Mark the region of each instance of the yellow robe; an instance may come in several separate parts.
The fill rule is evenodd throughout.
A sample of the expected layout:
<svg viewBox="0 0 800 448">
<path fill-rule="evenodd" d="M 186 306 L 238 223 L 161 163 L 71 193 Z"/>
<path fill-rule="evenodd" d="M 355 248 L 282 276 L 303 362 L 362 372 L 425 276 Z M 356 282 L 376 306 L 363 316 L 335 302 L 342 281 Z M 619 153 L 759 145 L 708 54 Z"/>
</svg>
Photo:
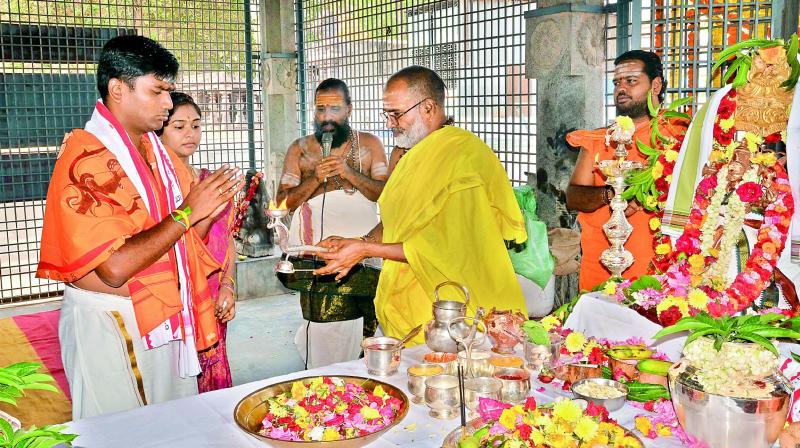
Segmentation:
<svg viewBox="0 0 800 448">
<path fill-rule="evenodd" d="M 467 314 L 474 314 L 478 306 L 526 311 L 524 299 L 503 240 L 524 242 L 527 238 L 523 219 L 505 170 L 492 150 L 474 134 L 459 128 L 447 126 L 432 133 L 415 146 L 401 159 L 387 183 L 379 200 L 384 243 L 402 243 L 408 263 L 386 260 L 383 265 L 375 300 L 376 314 L 385 334 L 400 338 L 416 326 L 431 320 L 435 286 L 449 280 L 464 284 L 472 295 Z M 456 300 L 460 295 L 443 288 L 439 296 Z M 424 343 L 421 333 L 411 344 Z"/>
</svg>

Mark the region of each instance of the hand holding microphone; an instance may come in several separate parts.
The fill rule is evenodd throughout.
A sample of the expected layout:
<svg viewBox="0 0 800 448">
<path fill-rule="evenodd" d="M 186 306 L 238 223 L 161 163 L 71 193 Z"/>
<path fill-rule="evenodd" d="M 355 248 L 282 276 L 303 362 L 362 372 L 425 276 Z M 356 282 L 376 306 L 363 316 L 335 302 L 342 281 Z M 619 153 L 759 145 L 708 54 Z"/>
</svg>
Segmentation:
<svg viewBox="0 0 800 448">
<path fill-rule="evenodd" d="M 325 132 L 322 136 L 321 142 L 322 148 L 322 155 L 323 159 L 329 157 L 330 155 L 333 137 L 333 132 Z M 328 181 L 326 176 L 323 181 L 325 183 Z"/>
</svg>

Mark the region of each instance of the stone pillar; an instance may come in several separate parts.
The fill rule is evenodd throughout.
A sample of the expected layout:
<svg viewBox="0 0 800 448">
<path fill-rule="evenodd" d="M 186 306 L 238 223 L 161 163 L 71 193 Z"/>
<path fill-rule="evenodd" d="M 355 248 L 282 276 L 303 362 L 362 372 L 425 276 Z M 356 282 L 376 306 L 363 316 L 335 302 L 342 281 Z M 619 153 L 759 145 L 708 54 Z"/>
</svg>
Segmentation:
<svg viewBox="0 0 800 448">
<path fill-rule="evenodd" d="M 278 184 L 278 180 L 287 148 L 297 136 L 296 61 L 295 34 L 286 30 L 294 30 L 294 0 L 261 0 L 261 28 L 260 32 L 261 44 L 261 73 L 263 108 L 263 129 L 265 172 L 266 180 L 270 195 L 274 195 Z"/>
<path fill-rule="evenodd" d="M 537 157 L 536 190 L 540 218 L 550 228 L 565 227 L 577 229 L 576 214 L 567 211 L 565 194 L 579 151 L 569 148 L 566 142 L 566 133 L 576 129 L 592 129 L 604 126 L 605 48 L 606 44 L 604 32 L 605 18 L 602 7 L 602 0 L 539 0 L 537 9 L 526 12 L 526 77 L 537 79 L 537 118 L 536 153 Z M 556 306 L 578 294 L 577 274 L 556 278 Z"/>
</svg>

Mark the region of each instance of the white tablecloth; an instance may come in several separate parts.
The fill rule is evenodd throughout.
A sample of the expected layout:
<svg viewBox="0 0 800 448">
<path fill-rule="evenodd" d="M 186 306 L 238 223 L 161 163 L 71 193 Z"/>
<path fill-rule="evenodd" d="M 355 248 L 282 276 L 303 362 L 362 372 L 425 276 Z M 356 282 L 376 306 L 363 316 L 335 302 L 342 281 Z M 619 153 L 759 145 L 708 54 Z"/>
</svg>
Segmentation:
<svg viewBox="0 0 800 448">
<path fill-rule="evenodd" d="M 233 420 L 234 406 L 248 393 L 271 384 L 305 376 L 334 375 L 368 376 L 362 359 L 307 371 L 303 371 L 242 385 L 232 388 L 123 412 L 95 417 L 69 423 L 69 430 L 80 435 L 76 442 L 77 446 L 86 448 L 133 447 L 139 448 L 162 447 L 176 448 L 187 447 L 229 448 L 234 447 L 258 447 L 263 445 L 240 430 Z M 460 424 L 459 418 L 448 420 L 437 420 L 428 416 L 426 405 L 411 404 L 411 409 L 403 421 L 370 446 L 375 448 L 394 446 L 421 447 L 440 447 L 445 436 Z M 413 363 L 421 362 L 422 358 L 429 350 L 425 345 L 404 350 L 402 354 L 402 364 L 397 374 L 381 379 L 400 388 L 410 396 L 406 383 L 406 369 Z M 541 403 L 549 402 L 558 396 L 569 396 L 569 392 L 533 381 L 531 394 Z M 643 410 L 627 405 L 610 415 L 627 428 L 634 428 L 633 418 Z M 658 447 L 682 446 L 675 438 L 660 438 L 654 441 L 645 440 L 647 446 Z M 544 392 L 536 391 L 540 387 L 544 387 Z M 408 427 L 415 423 L 413 430 Z"/>
</svg>

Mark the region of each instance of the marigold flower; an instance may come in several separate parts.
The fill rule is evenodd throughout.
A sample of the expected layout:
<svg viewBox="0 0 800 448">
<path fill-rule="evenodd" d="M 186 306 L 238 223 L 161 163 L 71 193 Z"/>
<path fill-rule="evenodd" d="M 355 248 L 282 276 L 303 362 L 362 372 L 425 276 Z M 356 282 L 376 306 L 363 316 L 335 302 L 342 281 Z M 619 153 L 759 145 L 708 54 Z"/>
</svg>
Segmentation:
<svg viewBox="0 0 800 448">
<path fill-rule="evenodd" d="M 731 118 L 721 119 L 719 121 L 719 125 L 722 130 L 726 132 L 727 132 L 732 128 L 735 123 L 735 118 L 733 117 L 729 117 Z"/>
<path fill-rule="evenodd" d="M 652 170 L 652 175 L 654 179 L 662 178 L 664 167 L 658 160 L 654 163 Z"/>
<path fill-rule="evenodd" d="M 653 428 L 652 422 L 648 418 L 644 416 L 639 416 L 635 418 L 635 426 L 638 431 L 644 435 L 649 438 L 655 438 L 650 435 Z"/>
<path fill-rule="evenodd" d="M 654 217 L 649 220 L 649 226 L 652 231 L 656 231 L 660 228 L 661 222 L 659 218 L 655 217 Z"/>
<path fill-rule="evenodd" d="M 583 333 L 572 331 L 565 339 L 564 344 L 568 351 L 573 353 L 578 352 L 582 350 L 586 342 L 586 338 Z"/>
<path fill-rule="evenodd" d="M 617 283 L 613 281 L 608 281 L 604 286 L 603 290 L 604 294 L 609 295 L 614 295 L 616 292 Z"/>
<path fill-rule="evenodd" d="M 671 245 L 666 243 L 661 243 L 656 246 L 655 250 L 656 254 L 661 255 L 665 255 L 671 252 Z"/>
<path fill-rule="evenodd" d="M 582 411 L 578 404 L 571 400 L 565 399 L 555 401 L 553 408 L 553 416 L 570 423 L 576 423 L 582 414 Z M 579 333 L 571 333 L 574 334 L 581 334 Z"/>
<path fill-rule="evenodd" d="M 578 421 L 574 428 L 574 432 L 577 437 L 583 441 L 587 441 L 593 439 L 597 433 L 599 426 L 595 420 L 588 416 L 582 416 Z"/>
<path fill-rule="evenodd" d="M 540 323 L 546 331 L 550 331 L 555 327 L 561 326 L 561 321 L 554 316 L 548 315 L 543 318 Z"/>
<path fill-rule="evenodd" d="M 628 132 L 635 132 L 635 125 L 632 119 L 627 116 L 622 115 L 615 118 L 616 123 L 623 131 Z"/>
<path fill-rule="evenodd" d="M 666 161 L 671 163 L 676 161 L 678 157 L 679 153 L 674 150 L 670 149 L 665 151 L 664 156 Z"/>
</svg>

